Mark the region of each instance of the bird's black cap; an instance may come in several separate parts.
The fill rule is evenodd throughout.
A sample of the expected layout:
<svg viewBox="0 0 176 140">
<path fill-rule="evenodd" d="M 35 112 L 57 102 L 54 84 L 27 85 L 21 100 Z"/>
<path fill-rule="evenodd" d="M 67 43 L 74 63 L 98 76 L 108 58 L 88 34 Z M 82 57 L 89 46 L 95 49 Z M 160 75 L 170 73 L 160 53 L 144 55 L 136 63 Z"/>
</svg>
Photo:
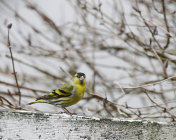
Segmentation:
<svg viewBox="0 0 176 140">
<path fill-rule="evenodd" d="M 82 76 L 85 78 L 86 77 L 84 73 L 80 72 L 79 72 L 74 75 L 79 78 Z"/>
</svg>

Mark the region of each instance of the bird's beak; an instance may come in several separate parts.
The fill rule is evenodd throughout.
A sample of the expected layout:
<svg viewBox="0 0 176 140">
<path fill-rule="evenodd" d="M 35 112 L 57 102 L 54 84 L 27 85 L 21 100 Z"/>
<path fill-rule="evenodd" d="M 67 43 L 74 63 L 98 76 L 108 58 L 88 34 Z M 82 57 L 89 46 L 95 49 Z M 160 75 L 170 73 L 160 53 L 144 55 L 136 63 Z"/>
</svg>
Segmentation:
<svg viewBox="0 0 176 140">
<path fill-rule="evenodd" d="M 83 81 L 84 80 L 84 76 L 81 76 L 80 79 L 80 81 Z"/>
<path fill-rule="evenodd" d="M 80 79 L 80 83 L 83 84 L 84 78 L 85 80 L 84 76 L 82 76 L 78 79 Z"/>
</svg>

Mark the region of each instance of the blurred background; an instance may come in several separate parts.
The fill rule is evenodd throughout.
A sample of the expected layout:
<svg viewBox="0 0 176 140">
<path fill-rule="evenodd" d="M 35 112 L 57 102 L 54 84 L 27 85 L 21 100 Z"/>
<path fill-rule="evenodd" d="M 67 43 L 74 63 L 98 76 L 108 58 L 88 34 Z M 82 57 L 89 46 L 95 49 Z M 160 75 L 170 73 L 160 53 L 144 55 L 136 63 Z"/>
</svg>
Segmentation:
<svg viewBox="0 0 176 140">
<path fill-rule="evenodd" d="M 54 0 L 50 1 L 46 0 L 20 0 L 16 1 L 10 0 L 0 0 L 0 101 L 0 108 L 9 108 L 19 110 L 27 110 L 57 113 L 62 112 L 62 109 L 48 104 L 35 104 L 30 106 L 26 104 L 33 101 L 39 96 L 44 95 L 57 88 L 64 83 L 69 80 L 69 74 L 73 75 L 77 72 L 84 72 L 87 77 L 87 89 L 84 98 L 79 103 L 67 108 L 72 112 L 89 116 L 108 117 L 171 121 L 175 121 L 176 117 L 176 92 L 175 94 L 176 77 L 175 73 L 176 67 L 176 41 L 175 37 L 176 31 L 176 2 L 173 0 L 99 0 L 86 1 L 78 0 Z M 7 25 L 12 24 L 11 28 Z"/>
</svg>

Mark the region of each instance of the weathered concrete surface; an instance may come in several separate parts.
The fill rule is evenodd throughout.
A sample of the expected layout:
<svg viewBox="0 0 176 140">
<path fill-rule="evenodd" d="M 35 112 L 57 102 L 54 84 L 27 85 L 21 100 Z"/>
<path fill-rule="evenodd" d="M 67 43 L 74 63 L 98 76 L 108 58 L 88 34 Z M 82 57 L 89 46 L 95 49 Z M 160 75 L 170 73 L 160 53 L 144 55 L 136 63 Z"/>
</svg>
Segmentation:
<svg viewBox="0 0 176 140">
<path fill-rule="evenodd" d="M 0 139 L 5 140 L 34 140 L 38 139 L 45 140 L 105 140 L 112 140 L 110 139 L 119 140 L 176 140 L 176 123 L 166 123 L 158 122 L 140 121 L 123 120 L 115 119 L 102 119 L 90 117 L 76 116 L 71 116 L 64 114 L 35 113 L 31 112 L 17 111 L 4 110 L 0 110 Z"/>
</svg>

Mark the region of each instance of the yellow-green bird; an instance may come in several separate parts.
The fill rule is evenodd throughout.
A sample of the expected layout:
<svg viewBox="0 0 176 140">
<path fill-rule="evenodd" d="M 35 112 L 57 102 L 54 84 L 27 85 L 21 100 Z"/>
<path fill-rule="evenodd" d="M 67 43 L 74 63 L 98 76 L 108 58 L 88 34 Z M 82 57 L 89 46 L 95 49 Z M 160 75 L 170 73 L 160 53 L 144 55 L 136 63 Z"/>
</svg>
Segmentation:
<svg viewBox="0 0 176 140">
<path fill-rule="evenodd" d="M 86 77 L 84 73 L 80 72 L 76 73 L 71 81 L 65 84 L 58 89 L 54 90 L 50 93 L 47 95 L 42 96 L 38 98 L 33 102 L 29 103 L 29 105 L 36 103 L 46 103 L 58 106 L 63 108 L 66 113 L 71 114 L 65 107 L 71 106 L 71 105 L 75 104 L 83 98 L 86 87 Z"/>
</svg>

